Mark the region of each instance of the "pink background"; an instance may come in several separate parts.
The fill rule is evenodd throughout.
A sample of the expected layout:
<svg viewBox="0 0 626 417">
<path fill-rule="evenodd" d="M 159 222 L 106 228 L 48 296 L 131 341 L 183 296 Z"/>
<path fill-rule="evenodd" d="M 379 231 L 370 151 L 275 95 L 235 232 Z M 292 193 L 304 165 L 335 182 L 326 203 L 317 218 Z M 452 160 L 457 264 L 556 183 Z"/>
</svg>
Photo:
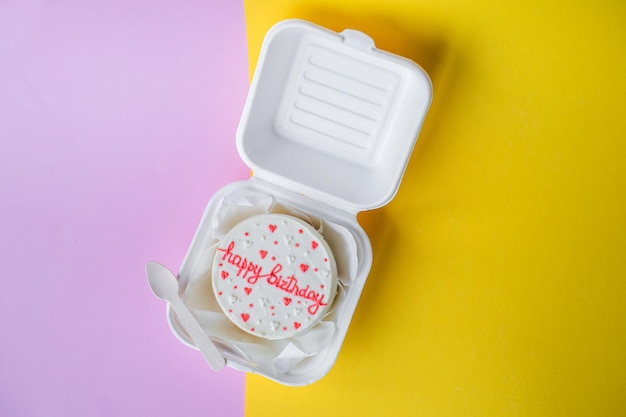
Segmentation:
<svg viewBox="0 0 626 417">
<path fill-rule="evenodd" d="M 143 269 L 147 260 L 157 260 L 177 271 L 209 198 L 218 188 L 250 174 L 235 152 L 234 133 L 249 85 L 243 7 L 238 1 L 36 1 L 12 0 L 0 3 L 0 264 L 2 272 L 0 294 L 0 416 L 242 416 L 244 411 L 244 374 L 228 369 L 216 374 L 206 364 L 200 354 L 177 341 L 165 323 L 165 304 L 150 293 Z"/>
</svg>

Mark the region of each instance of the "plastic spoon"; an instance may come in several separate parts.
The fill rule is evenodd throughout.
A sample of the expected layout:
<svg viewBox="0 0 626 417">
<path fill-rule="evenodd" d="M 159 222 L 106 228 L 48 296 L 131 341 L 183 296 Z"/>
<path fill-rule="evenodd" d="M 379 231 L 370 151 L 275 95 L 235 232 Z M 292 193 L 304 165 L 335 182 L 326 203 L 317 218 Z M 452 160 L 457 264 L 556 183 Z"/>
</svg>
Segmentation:
<svg viewBox="0 0 626 417">
<path fill-rule="evenodd" d="M 181 299 L 178 294 L 179 287 L 177 278 L 171 271 L 161 264 L 154 262 L 148 262 L 146 266 L 146 273 L 148 282 L 152 291 L 158 298 L 169 302 L 177 316 L 180 322 L 196 345 L 212 369 L 217 371 L 222 369 L 225 365 L 225 359 L 204 331 L 197 320 Z"/>
</svg>

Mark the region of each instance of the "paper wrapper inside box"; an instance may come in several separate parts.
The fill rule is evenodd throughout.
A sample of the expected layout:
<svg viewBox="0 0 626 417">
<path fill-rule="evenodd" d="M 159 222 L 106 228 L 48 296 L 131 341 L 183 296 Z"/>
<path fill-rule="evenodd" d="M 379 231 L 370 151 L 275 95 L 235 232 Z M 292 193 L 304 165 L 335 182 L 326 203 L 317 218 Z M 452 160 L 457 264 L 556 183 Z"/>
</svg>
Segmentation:
<svg viewBox="0 0 626 417">
<path fill-rule="evenodd" d="M 282 375 L 304 372 L 318 361 L 328 360 L 323 354 L 337 330 L 337 321 L 341 314 L 351 285 L 357 277 L 359 262 L 358 246 L 354 235 L 347 227 L 319 216 L 314 216 L 287 204 L 281 203 L 276 197 L 261 191 L 252 191 L 247 188 L 233 190 L 218 200 L 214 215 L 205 225 L 210 229 L 204 231 L 211 238 L 205 239 L 208 244 L 197 252 L 196 259 L 187 259 L 193 266 L 182 284 L 184 300 L 204 328 L 229 360 L 245 367 L 247 371 L 261 373 L 273 379 L 280 380 Z M 233 227 L 241 221 L 251 216 L 265 213 L 280 213 L 294 216 L 312 225 L 324 238 L 332 250 L 337 265 L 338 281 L 337 293 L 331 307 L 321 321 L 304 334 L 281 340 L 269 340 L 253 336 L 239 329 L 225 316 L 214 297 L 211 276 L 212 266 L 219 240 Z M 171 313 L 173 328 L 183 340 L 192 346 L 192 341 L 176 321 L 176 317 Z"/>
</svg>

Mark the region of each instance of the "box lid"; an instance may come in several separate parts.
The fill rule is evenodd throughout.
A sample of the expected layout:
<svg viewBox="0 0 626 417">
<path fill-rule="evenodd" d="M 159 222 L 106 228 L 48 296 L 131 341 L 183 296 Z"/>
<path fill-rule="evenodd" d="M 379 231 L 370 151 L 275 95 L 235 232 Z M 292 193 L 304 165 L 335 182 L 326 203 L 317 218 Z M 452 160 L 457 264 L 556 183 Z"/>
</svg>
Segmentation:
<svg viewBox="0 0 626 417">
<path fill-rule="evenodd" d="M 333 206 L 352 212 L 380 207 L 390 201 L 396 193 L 431 100 L 432 90 L 429 78 L 421 68 L 410 60 L 376 49 L 372 40 L 365 34 L 352 30 L 336 33 L 304 21 L 288 20 L 275 25 L 266 36 L 237 133 L 237 146 L 240 154 L 255 176 Z"/>
</svg>

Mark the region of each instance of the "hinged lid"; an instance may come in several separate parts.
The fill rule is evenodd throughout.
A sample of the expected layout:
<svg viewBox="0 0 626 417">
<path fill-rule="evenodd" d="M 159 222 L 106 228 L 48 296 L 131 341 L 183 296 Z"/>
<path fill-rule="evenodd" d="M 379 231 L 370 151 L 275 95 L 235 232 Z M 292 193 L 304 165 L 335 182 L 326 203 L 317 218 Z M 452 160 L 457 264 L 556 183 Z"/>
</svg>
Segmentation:
<svg viewBox="0 0 626 417">
<path fill-rule="evenodd" d="M 373 41 L 361 32 L 347 30 L 339 34 L 300 20 L 288 20 L 275 25 L 266 36 L 237 133 L 237 145 L 241 156 L 257 177 L 331 205 L 352 212 L 379 207 L 385 204 L 395 195 L 431 100 L 432 93 L 430 81 L 422 69 L 410 60 L 375 49 Z"/>
</svg>

